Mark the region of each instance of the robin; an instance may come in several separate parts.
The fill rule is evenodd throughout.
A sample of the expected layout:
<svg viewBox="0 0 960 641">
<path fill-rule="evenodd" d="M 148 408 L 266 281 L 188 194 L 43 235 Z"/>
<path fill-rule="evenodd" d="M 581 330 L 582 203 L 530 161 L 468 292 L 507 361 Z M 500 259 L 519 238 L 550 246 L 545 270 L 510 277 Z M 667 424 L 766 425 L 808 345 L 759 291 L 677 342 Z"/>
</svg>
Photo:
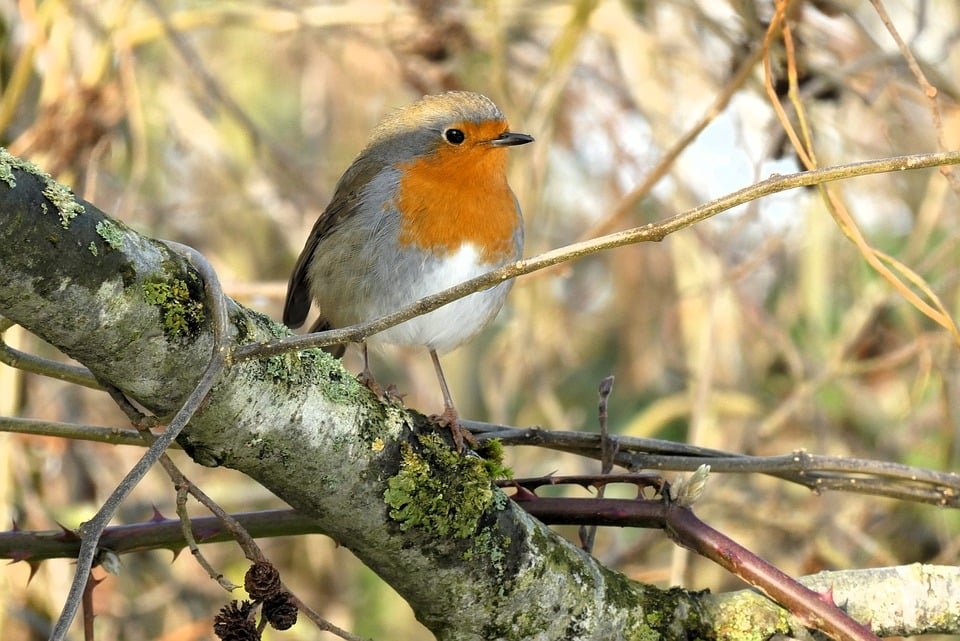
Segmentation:
<svg viewBox="0 0 960 641">
<path fill-rule="evenodd" d="M 290 278 L 283 314 L 283 323 L 295 329 L 303 324 L 313 299 L 321 315 L 310 330 L 316 332 L 371 320 L 400 309 L 425 296 L 433 294 L 521 258 L 523 239 L 522 215 L 506 176 L 507 148 L 532 142 L 532 136 L 510 131 L 504 114 L 489 98 L 476 93 L 456 91 L 426 97 L 385 117 L 374 129 L 368 143 L 338 181 L 333 198 L 314 225 Z M 513 283 L 507 281 L 385 330 L 370 339 L 391 344 L 424 346 L 430 351 L 444 400 L 444 412 L 435 418 L 442 426 L 450 428 L 458 451 L 462 451 L 464 434 L 437 355 L 468 342 L 494 319 Z M 369 371 L 366 341 L 363 345 L 364 370 L 360 378 L 377 390 Z M 341 344 L 327 349 L 339 358 L 346 349 Z"/>
</svg>

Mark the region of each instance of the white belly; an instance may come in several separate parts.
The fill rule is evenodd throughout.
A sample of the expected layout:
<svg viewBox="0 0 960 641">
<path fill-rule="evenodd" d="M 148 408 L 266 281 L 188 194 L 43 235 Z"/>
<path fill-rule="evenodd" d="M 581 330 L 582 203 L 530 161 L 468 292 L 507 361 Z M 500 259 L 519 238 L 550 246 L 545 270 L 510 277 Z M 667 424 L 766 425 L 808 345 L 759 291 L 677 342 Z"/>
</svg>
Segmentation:
<svg viewBox="0 0 960 641">
<path fill-rule="evenodd" d="M 507 281 L 489 289 L 469 295 L 433 311 L 400 324 L 371 337 L 371 341 L 405 345 L 422 345 L 442 353 L 453 349 L 472 338 L 490 323 L 499 311 L 513 282 Z M 365 317 L 369 319 L 392 312 L 425 296 L 436 293 L 492 270 L 497 266 L 479 262 L 478 254 L 472 245 L 466 245 L 443 260 L 430 259 L 420 265 L 419 274 L 412 278 L 408 275 L 398 274 L 388 284 L 388 290 L 368 301 Z"/>
</svg>

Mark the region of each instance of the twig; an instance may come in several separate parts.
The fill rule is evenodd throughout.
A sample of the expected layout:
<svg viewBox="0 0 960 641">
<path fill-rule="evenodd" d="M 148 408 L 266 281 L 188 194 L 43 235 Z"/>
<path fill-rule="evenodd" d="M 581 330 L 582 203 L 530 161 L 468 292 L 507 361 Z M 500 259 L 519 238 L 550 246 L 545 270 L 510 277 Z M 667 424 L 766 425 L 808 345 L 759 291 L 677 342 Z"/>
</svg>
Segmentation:
<svg viewBox="0 0 960 641">
<path fill-rule="evenodd" d="M 248 531 L 236 518 L 228 513 L 217 503 L 198 487 L 186 478 L 169 457 L 164 456 L 160 461 L 166 472 L 178 487 L 183 487 L 211 512 L 233 539 L 239 544 L 247 559 L 253 562 L 268 561 Z"/>
<path fill-rule="evenodd" d="M 203 402 L 222 372 L 226 361 L 226 347 L 222 340 L 226 335 L 226 321 L 225 300 L 216 275 L 213 269 L 202 255 L 192 249 L 180 246 L 203 278 L 207 305 L 213 320 L 214 343 L 211 358 L 198 383 L 164 431 L 122 480 L 91 520 L 81 525 L 79 531 L 82 538 L 75 576 L 63 609 L 51 635 L 51 641 L 63 641 L 79 607 L 86 579 L 96 556 L 100 537 L 120 505 L 179 434 Z"/>
<path fill-rule="evenodd" d="M 334 330 L 290 337 L 267 343 L 255 343 L 238 346 L 232 355 L 236 361 L 269 356 L 312 348 L 352 342 L 361 342 L 370 336 L 409 319 L 436 309 L 448 303 L 504 281 L 558 264 L 610 249 L 643 242 L 660 241 L 671 234 L 741 204 L 782 191 L 839 180 L 880 173 L 936 167 L 960 163 L 960 150 L 901 156 L 846 164 L 786 175 L 776 175 L 655 224 L 650 224 L 576 243 L 507 265 L 422 299 L 400 310 L 377 319 Z"/>
<path fill-rule="evenodd" d="M 290 595 L 291 600 L 302 613 L 315 624 L 318 629 L 329 632 L 348 641 L 370 641 L 368 638 L 357 636 L 335 625 L 323 618 L 316 612 L 291 592 Z"/>
<path fill-rule="evenodd" d="M 213 512 L 220 523 L 230 534 L 233 539 L 241 546 L 248 560 L 252 562 L 269 562 L 254 539 L 238 520 L 226 512 L 196 486 L 189 482 L 179 471 L 168 457 L 164 457 L 161 461 L 171 478 L 178 478 L 189 486 L 189 492 L 195 496 L 203 505 Z M 348 641 L 364 641 L 364 640 L 336 626 L 322 617 L 301 600 L 284 583 L 283 588 L 289 593 L 291 599 L 299 610 L 305 614 L 319 629 L 330 632 Z"/>
<path fill-rule="evenodd" d="M 213 336 L 213 351 L 227 357 L 229 351 L 226 342 L 228 322 L 227 308 L 225 304 L 225 297 L 217 274 L 204 255 L 187 245 L 168 240 L 161 241 L 174 251 L 185 256 L 198 271 L 203 279 L 208 312 L 211 316 L 211 329 Z"/>
<path fill-rule="evenodd" d="M 266 561 L 264 556 L 249 534 L 239 522 L 225 511 L 222 507 L 185 476 L 165 452 L 158 461 L 177 489 L 177 510 L 183 530 L 184 538 L 200 565 L 206 569 L 212 578 L 224 585 L 220 580 L 222 576 L 215 572 L 202 556 L 192 537 L 193 523 L 185 509 L 186 496 L 191 495 L 210 511 L 235 541 L 239 543 L 247 558 L 253 562 Z M 118 404 L 138 429 L 138 434 L 150 444 L 157 438 L 145 427 L 147 418 L 129 402 L 121 391 L 109 386 L 108 391 L 113 395 Z M 231 584 L 229 591 L 238 587 Z"/>
<path fill-rule="evenodd" d="M 822 183 L 817 185 L 826 207 L 845 237 L 854 244 L 869 266 L 888 282 L 908 303 L 950 332 L 956 343 L 960 344 L 960 330 L 935 292 L 916 274 L 904 264 L 872 247 L 843 203 Z M 803 135 L 802 142 L 779 100 L 775 89 L 768 56 L 764 62 L 764 79 L 765 89 L 771 104 L 798 157 L 807 170 L 816 170 L 818 165 L 807 117 L 800 96 L 793 37 L 789 22 L 784 19 L 789 4 L 788 0 L 777 0 L 777 10 L 768 30 L 765 42 L 767 48 L 777 33 L 781 33 L 787 58 L 789 89 L 788 93 Z M 898 272 L 931 300 L 929 305 L 894 272 Z M 942 137 L 939 142 L 940 149 L 944 149 Z M 875 4 L 883 16 L 882 7 Z M 888 22 L 888 28 L 893 29 L 893 25 Z M 895 38 L 899 38 L 894 29 Z"/>
<path fill-rule="evenodd" d="M 77 558 L 81 541 L 72 532 L 68 533 L 61 530 L 15 530 L 0 533 L 0 558 L 12 561 L 28 561 L 34 564 L 52 558 Z M 179 519 L 152 519 L 146 522 L 112 526 L 106 529 L 101 539 L 101 547 L 119 555 L 147 550 L 163 549 L 178 550 L 185 546 Z M 264 538 L 326 533 L 320 522 L 288 508 L 234 514 L 230 515 L 251 537 Z M 215 516 L 191 517 L 191 527 L 197 541 L 202 544 L 235 540 L 233 532 L 226 528 L 222 520 Z"/>
<path fill-rule="evenodd" d="M 221 573 L 217 572 L 201 552 L 193 534 L 190 517 L 187 511 L 186 504 L 190 491 L 190 485 L 178 485 L 177 490 L 176 509 L 181 525 L 181 531 L 189 549 L 195 560 L 207 573 L 210 578 L 214 580 L 227 591 L 231 592 L 239 587 L 231 582 Z"/>
<path fill-rule="evenodd" d="M 228 513 L 215 501 L 208 496 L 198 487 L 185 478 L 173 463 L 168 456 L 164 456 L 160 461 L 171 478 L 179 478 L 181 483 L 185 483 L 189 492 L 209 510 L 213 512 L 219 522 L 230 534 L 234 541 L 238 543 L 249 561 L 256 562 L 270 562 L 257 543 L 238 520 Z M 322 617 L 305 603 L 288 587 L 284 583 L 283 588 L 290 594 L 290 598 L 300 611 L 321 630 L 329 632 L 349 641 L 364 641 L 364 640 L 331 623 Z M 261 627 L 264 623 L 265 619 L 260 621 Z"/>
<path fill-rule="evenodd" d="M 879 461 L 817 455 L 802 451 L 772 456 L 747 456 L 668 441 L 613 435 L 611 440 L 617 444 L 615 463 L 630 469 L 693 471 L 702 463 L 708 463 L 714 473 L 763 473 L 804 485 L 814 491 L 836 490 L 916 501 L 943 506 L 960 507 L 960 475 Z M 563 451 L 602 460 L 600 441 L 595 433 L 515 427 L 464 421 L 480 441 L 498 438 L 506 445 L 528 445 Z M 135 430 L 58 423 L 0 416 L 0 431 L 34 434 L 142 447 L 145 443 Z M 170 448 L 180 448 L 174 442 Z"/>
<path fill-rule="evenodd" d="M 148 446 L 137 431 L 129 428 L 107 427 L 15 417 L 0 416 L 0 432 L 5 432 L 55 437 L 73 440 L 82 440 L 117 445 L 136 446 L 141 447 Z M 175 442 L 170 445 L 169 449 L 183 449 Z"/>
<path fill-rule="evenodd" d="M 885 496 L 946 506 L 960 507 L 960 503 L 952 498 L 960 491 L 960 477 L 955 473 L 937 471 L 885 462 L 818 455 L 800 451 L 781 455 L 752 457 L 657 439 L 642 439 L 615 435 L 610 438 L 617 445 L 614 462 L 630 469 L 650 468 L 660 470 L 691 471 L 706 461 L 716 473 L 765 473 L 801 484 L 815 491 L 836 490 Z M 539 446 L 602 460 L 602 449 L 595 433 L 513 427 L 464 421 L 480 441 L 498 438 L 506 445 Z M 146 444 L 136 430 L 60 423 L 19 418 L 0 417 L 0 431 L 32 434 L 142 447 Z M 889 485 L 887 479 L 897 480 L 897 485 Z M 174 442 L 169 448 L 180 448 Z M 869 479 L 864 476 L 872 475 L 877 478 Z"/>
<path fill-rule="evenodd" d="M 207 573 L 210 578 L 214 580 L 227 591 L 231 592 L 238 587 L 217 571 L 202 553 L 195 539 L 191 520 L 186 505 L 193 486 L 182 474 L 165 452 L 159 457 L 160 464 L 168 473 L 176 488 L 176 511 L 179 517 L 181 534 L 194 559 Z M 149 430 L 157 424 L 156 417 L 146 415 L 133 405 L 123 392 L 113 385 L 105 384 L 108 393 L 137 429 L 138 437 L 149 446 L 156 442 L 156 436 Z"/>
<path fill-rule="evenodd" d="M 599 400 L 598 407 L 598 418 L 601 448 L 601 475 L 608 475 L 612 470 L 617 448 L 617 443 L 609 438 L 608 425 L 608 401 L 613 388 L 614 376 L 607 376 L 601 382 L 598 389 Z M 579 533 L 582 549 L 588 553 L 592 552 L 598 526 L 580 526 Z M 597 498 L 603 498 L 605 494 L 605 483 L 597 488 Z"/>
<path fill-rule="evenodd" d="M 614 380 L 614 376 L 608 376 L 602 380 L 598 390 L 599 394 L 599 403 L 598 414 L 600 431 L 601 447 L 601 470 L 602 474 L 610 474 L 614 465 L 614 461 L 618 447 L 617 441 L 610 439 L 608 427 L 608 402 L 613 388 Z"/>
<path fill-rule="evenodd" d="M 95 578 L 91 570 L 87 575 L 82 598 L 83 602 L 83 619 L 84 641 L 94 641 L 94 620 L 95 616 L 93 598 L 93 593 L 96 587 L 101 581 Z"/>
<path fill-rule="evenodd" d="M 613 435 L 611 439 L 617 442 L 616 463 L 629 469 L 692 471 L 704 464 L 709 465 L 714 473 L 761 473 L 802 485 L 814 491 L 840 490 L 914 501 L 943 506 L 960 507 L 960 473 L 941 472 L 894 463 L 864 459 L 816 455 L 803 451 L 767 457 L 743 455 L 662 440 Z M 474 433 L 479 441 L 496 438 L 506 445 L 530 445 L 602 459 L 601 444 L 598 434 L 531 428 L 515 428 L 464 421 L 464 425 Z"/>
<path fill-rule="evenodd" d="M 226 512 L 196 486 L 186 480 L 168 457 L 164 457 L 166 461 L 161 460 L 171 477 L 178 476 L 189 485 L 189 490 L 202 504 L 213 512 L 220 523 L 230 534 L 233 539 L 241 546 L 248 560 L 252 562 L 269 562 L 257 543 L 249 533 L 236 518 Z M 297 608 L 302 612 L 321 630 L 330 632 L 348 641 L 364 641 L 364 640 L 336 626 L 322 617 L 300 599 L 284 584 L 283 589 L 287 591 Z"/>
<path fill-rule="evenodd" d="M 930 83 L 909 46 L 903 39 L 894 25 L 881 0 L 870 0 L 878 15 L 898 47 L 902 56 L 928 102 L 934 127 L 937 134 L 938 148 L 944 150 L 949 148 L 945 135 L 942 116 L 937 99 L 939 94 L 938 89 Z M 960 179 L 952 169 L 945 168 L 941 170 L 955 193 L 960 193 Z"/>
<path fill-rule="evenodd" d="M 192 495 L 203 505 L 214 514 L 218 523 L 243 550 L 247 559 L 254 563 L 269 561 L 255 540 L 243 525 L 184 475 L 165 452 L 159 457 L 159 462 L 173 482 L 177 489 L 177 511 L 180 521 L 180 532 L 196 561 L 222 587 L 230 592 L 238 587 L 216 571 L 201 552 L 193 534 L 194 522 L 186 511 L 186 502 L 188 495 Z M 156 438 L 147 427 L 151 418 L 144 415 L 127 399 L 123 392 L 111 385 L 107 390 L 138 430 L 138 435 L 151 444 Z M 351 641 L 359 638 L 327 621 L 298 598 L 284 586 L 296 606 L 319 628 Z M 260 633 L 266 627 L 267 620 L 263 617 L 258 626 Z"/>
<path fill-rule="evenodd" d="M 585 233 L 581 235 L 582 239 L 591 238 L 599 234 L 608 232 L 666 175 L 682 152 L 688 148 L 693 142 L 726 108 L 732 98 L 752 75 L 754 68 L 765 52 L 762 47 L 757 47 L 741 63 L 726 85 L 706 110 L 698 121 L 666 150 L 661 158 L 646 174 L 642 182 L 633 188 L 619 200 L 610 213 L 593 226 Z"/>
<path fill-rule="evenodd" d="M 94 389 L 102 389 L 94 376 L 87 368 L 58 362 L 21 351 L 7 345 L 3 338 L 3 334 L 17 323 L 0 316 L 0 362 L 17 369 L 72 383 Z"/>
<path fill-rule="evenodd" d="M 809 156 L 807 147 L 802 144 L 784 109 L 776 92 L 769 52 L 774 39 L 785 29 L 785 17 L 788 7 L 788 2 L 777 0 L 775 13 L 770 21 L 763 43 L 763 50 L 769 54 L 764 57 L 764 88 L 771 105 L 802 165 L 808 169 L 814 169 L 815 163 Z"/>
<path fill-rule="evenodd" d="M 648 488 L 655 488 L 658 495 L 663 495 L 667 484 L 661 475 L 654 473 L 633 473 L 616 474 L 605 473 L 598 475 L 552 475 L 540 477 L 501 479 L 496 481 L 497 486 L 505 488 L 515 487 L 522 488 L 534 492 L 541 487 L 563 485 L 577 485 L 584 488 L 595 488 L 598 492 L 597 498 L 601 498 L 598 493 L 609 484 L 630 484 L 636 486 L 638 490 L 637 499 L 643 498 L 643 489 Z"/>
</svg>

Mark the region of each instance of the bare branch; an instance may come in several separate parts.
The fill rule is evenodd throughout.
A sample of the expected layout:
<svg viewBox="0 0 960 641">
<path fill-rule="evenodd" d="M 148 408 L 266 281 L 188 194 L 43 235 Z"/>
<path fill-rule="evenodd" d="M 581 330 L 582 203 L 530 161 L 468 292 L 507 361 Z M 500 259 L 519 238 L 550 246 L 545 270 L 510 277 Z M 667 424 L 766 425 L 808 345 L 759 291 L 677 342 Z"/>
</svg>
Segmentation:
<svg viewBox="0 0 960 641">
<path fill-rule="evenodd" d="M 282 339 L 266 344 L 251 344 L 238 347 L 233 356 L 239 360 L 273 355 L 316 347 L 363 341 L 375 334 L 407 320 L 504 281 L 603 251 L 642 242 L 661 241 L 667 236 L 739 205 L 786 190 L 874 174 L 960 164 L 960 151 L 908 155 L 847 164 L 782 176 L 777 175 L 657 223 L 643 226 L 576 243 L 507 265 L 420 300 L 398 311 L 380 318 L 338 329 Z"/>
</svg>

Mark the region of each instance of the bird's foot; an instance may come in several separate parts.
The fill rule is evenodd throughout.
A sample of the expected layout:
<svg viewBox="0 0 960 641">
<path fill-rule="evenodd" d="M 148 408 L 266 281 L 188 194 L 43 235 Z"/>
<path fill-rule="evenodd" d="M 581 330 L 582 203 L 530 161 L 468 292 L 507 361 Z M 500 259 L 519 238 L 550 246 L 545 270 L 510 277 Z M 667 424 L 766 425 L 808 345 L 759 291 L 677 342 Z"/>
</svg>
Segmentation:
<svg viewBox="0 0 960 641">
<path fill-rule="evenodd" d="M 389 384 L 385 388 L 378 383 L 369 369 L 365 368 L 357 377 L 358 382 L 368 389 L 382 402 L 394 405 L 402 406 L 404 394 L 400 393 L 395 384 Z"/>
<path fill-rule="evenodd" d="M 383 391 L 383 400 L 388 403 L 402 407 L 403 405 L 403 400 L 406 394 L 400 392 L 395 384 L 391 383 Z"/>
<path fill-rule="evenodd" d="M 442 429 L 450 429 L 456 451 L 459 452 L 464 452 L 464 443 L 467 442 L 473 448 L 477 448 L 478 442 L 471 432 L 464 427 L 461 423 L 455 408 L 451 407 L 447 407 L 442 414 L 429 416 L 430 420 Z"/>
</svg>

